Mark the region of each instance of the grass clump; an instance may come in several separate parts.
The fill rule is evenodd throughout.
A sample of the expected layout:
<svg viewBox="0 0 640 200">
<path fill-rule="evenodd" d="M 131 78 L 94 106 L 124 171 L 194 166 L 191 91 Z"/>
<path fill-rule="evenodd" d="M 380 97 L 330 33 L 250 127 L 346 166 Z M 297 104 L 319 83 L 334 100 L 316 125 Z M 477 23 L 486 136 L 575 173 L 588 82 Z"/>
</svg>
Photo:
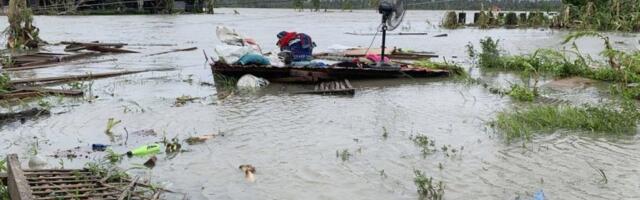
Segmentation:
<svg viewBox="0 0 640 200">
<path fill-rule="evenodd" d="M 0 181 L 0 199 L 10 199 L 9 196 L 9 194 L 8 187 L 1 182 L 3 181 Z M 6 170 L 6 160 L 2 159 L 1 161 L 0 159 L 0 172 L 5 172 Z"/>
<path fill-rule="evenodd" d="M 517 84 L 511 86 L 511 90 L 507 93 L 510 97 L 516 100 L 526 102 L 531 102 L 535 100 L 535 99 L 538 95 L 536 91 L 524 86 Z"/>
<path fill-rule="evenodd" d="M 477 59 L 477 65 L 483 69 L 494 69 L 507 70 L 517 72 L 522 76 L 523 80 L 526 84 L 533 82 L 533 93 L 537 95 L 537 87 L 540 77 L 545 76 L 550 76 L 558 78 L 562 78 L 575 76 L 610 82 L 624 86 L 635 83 L 640 83 L 640 51 L 632 52 L 625 52 L 620 50 L 614 49 L 608 37 L 602 34 L 595 32 L 578 32 L 570 34 L 565 40 L 564 45 L 570 42 L 585 37 L 595 37 L 603 40 L 604 51 L 601 52 L 602 60 L 595 60 L 589 56 L 582 55 L 574 41 L 570 50 L 559 51 L 548 49 L 538 49 L 533 54 L 527 55 L 507 55 L 500 49 L 498 40 L 488 37 L 480 41 L 481 48 L 478 52 L 471 44 L 467 46 L 467 50 L 471 59 Z"/>
<path fill-rule="evenodd" d="M 350 153 L 348 149 L 345 149 L 341 151 L 337 150 L 336 153 L 336 157 L 341 159 L 343 162 L 348 161 L 353 154 Z"/>
<path fill-rule="evenodd" d="M 465 69 L 460 66 L 456 64 L 446 62 L 436 62 L 429 59 L 424 59 L 415 62 L 414 65 L 416 67 L 431 69 L 444 70 L 446 70 L 455 75 L 465 77 L 469 76 Z"/>
<path fill-rule="evenodd" d="M 12 86 L 10 82 L 11 80 L 8 74 L 6 73 L 1 73 L 0 76 L 0 94 L 8 93 L 11 90 Z"/>
<path fill-rule="evenodd" d="M 444 196 L 444 184 L 442 181 L 434 182 L 432 177 L 427 177 L 422 171 L 418 170 L 414 170 L 414 184 L 416 185 L 418 194 L 419 194 L 421 200 L 442 200 Z"/>
<path fill-rule="evenodd" d="M 105 133 L 109 135 L 113 135 L 112 129 L 123 121 L 119 120 L 117 120 L 113 118 L 109 118 L 107 122 L 107 127 L 106 125 Z"/>
<path fill-rule="evenodd" d="M 26 0 L 13 0 L 9 2 L 9 6 L 7 15 L 9 24 L 9 26 L 3 31 L 7 38 L 7 48 L 14 49 L 31 49 L 36 48 L 45 42 L 39 37 L 39 29 L 33 25 L 33 14 L 30 8 L 28 8 Z"/>
<path fill-rule="evenodd" d="M 483 11 L 480 11 L 478 15 L 478 19 L 476 20 L 475 21 L 475 25 L 482 29 L 485 29 L 490 28 L 490 12 L 482 10 Z"/>
<path fill-rule="evenodd" d="M 640 0 L 602 0 L 594 1 L 572 0 L 565 0 L 563 2 L 565 6 L 561 14 L 555 17 L 553 21 L 552 27 L 557 28 L 568 28 L 584 30 L 615 31 L 632 32 L 636 32 L 640 31 L 640 12 L 637 11 L 640 9 Z"/>
<path fill-rule="evenodd" d="M 447 11 L 443 20 L 441 26 L 447 29 L 455 29 L 460 27 L 461 26 L 458 22 L 458 17 L 456 12 L 454 11 Z"/>
<path fill-rule="evenodd" d="M 410 138 L 414 143 L 416 145 L 421 148 L 421 151 L 424 157 L 425 157 L 430 154 L 437 151 L 436 146 L 435 140 L 430 139 L 428 136 L 422 135 L 419 135 L 415 136 L 411 136 Z"/>
<path fill-rule="evenodd" d="M 478 56 L 479 59 L 478 62 L 481 68 L 493 68 L 500 67 L 504 66 L 504 62 L 501 58 L 501 52 L 499 49 L 499 40 L 495 40 L 490 37 L 486 37 L 488 38 L 483 39 L 482 38 L 480 42 L 481 46 L 481 51 L 479 54 L 475 53 L 473 54 Z"/>
<path fill-rule="evenodd" d="M 583 131 L 608 135 L 615 135 L 632 134 L 636 132 L 637 123 L 640 117 L 636 108 L 630 104 L 618 110 L 613 108 L 602 106 L 594 106 L 586 105 L 581 107 L 571 106 L 557 106 L 544 105 L 531 107 L 523 111 L 507 112 L 502 112 L 498 114 L 497 119 L 494 123 L 495 127 L 503 131 L 508 140 L 520 138 L 530 139 L 533 132 L 549 132 L 559 130 L 572 130 Z"/>
</svg>

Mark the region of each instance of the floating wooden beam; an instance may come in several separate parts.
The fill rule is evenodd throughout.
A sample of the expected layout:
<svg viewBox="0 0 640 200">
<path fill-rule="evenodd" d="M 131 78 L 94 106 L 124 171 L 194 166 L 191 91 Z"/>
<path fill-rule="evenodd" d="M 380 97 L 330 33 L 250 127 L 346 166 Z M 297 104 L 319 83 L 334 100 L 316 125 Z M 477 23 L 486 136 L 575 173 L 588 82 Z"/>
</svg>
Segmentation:
<svg viewBox="0 0 640 200">
<path fill-rule="evenodd" d="M 0 120 L 5 120 L 18 118 L 25 117 L 29 117 L 43 115 L 47 115 L 51 113 L 47 110 L 40 109 L 36 108 L 33 108 L 31 109 L 18 112 L 8 113 L 0 113 Z"/>
<path fill-rule="evenodd" d="M 158 68 L 156 69 L 152 69 L 132 70 L 128 70 L 116 72 L 94 73 L 87 74 L 81 75 L 71 75 L 55 77 L 32 78 L 26 79 L 11 80 L 9 83 L 13 85 L 20 84 L 30 84 L 46 82 L 66 82 L 82 80 L 91 79 L 105 78 L 110 77 L 125 75 L 138 73 L 156 71 L 166 71 L 173 70 L 173 68 Z"/>
<path fill-rule="evenodd" d="M 191 47 L 189 48 L 179 49 L 175 49 L 168 51 L 156 53 L 150 54 L 145 57 L 148 57 L 153 56 L 166 54 L 176 52 L 186 51 L 190 51 L 197 50 L 197 47 Z"/>
<path fill-rule="evenodd" d="M 97 51 L 103 53 L 138 53 L 140 52 L 129 50 L 117 48 L 115 48 L 104 46 L 87 46 L 86 49 L 92 51 Z"/>
<path fill-rule="evenodd" d="M 11 199 L 16 200 L 29 200 L 33 199 L 33 195 L 31 193 L 31 188 L 27 182 L 22 170 L 21 165 L 16 154 L 9 154 L 6 159 L 7 163 L 8 181 L 8 188 Z"/>
</svg>

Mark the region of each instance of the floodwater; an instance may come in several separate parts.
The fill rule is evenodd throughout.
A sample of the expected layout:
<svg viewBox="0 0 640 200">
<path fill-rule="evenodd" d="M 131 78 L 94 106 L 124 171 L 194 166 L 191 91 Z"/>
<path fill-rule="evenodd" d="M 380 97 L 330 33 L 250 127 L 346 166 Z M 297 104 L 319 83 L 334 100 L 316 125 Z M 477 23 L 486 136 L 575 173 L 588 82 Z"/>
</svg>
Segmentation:
<svg viewBox="0 0 640 200">
<path fill-rule="evenodd" d="M 488 126 L 498 111 L 520 109 L 511 99 L 492 94 L 485 88 L 445 79 L 415 79 L 380 81 L 352 81 L 358 89 L 354 97 L 301 95 L 291 93 L 295 86 L 274 84 L 259 92 L 221 97 L 215 87 L 200 84 L 213 82 L 210 68 L 206 65 L 202 49 L 212 56 L 214 46 L 220 43 L 215 37 L 215 26 L 226 25 L 254 38 L 267 50 L 275 49 L 275 35 L 282 30 L 305 32 L 312 36 L 321 52 L 334 44 L 368 47 L 373 37 L 348 35 L 343 32 L 374 32 L 381 17 L 373 11 L 315 13 L 286 10 L 238 9 L 241 15 L 233 15 L 231 9 L 221 9 L 217 15 L 113 16 L 36 16 L 35 21 L 44 39 L 51 42 L 70 40 L 81 41 L 125 42 L 131 44 L 128 48 L 147 54 L 176 48 L 196 46 L 200 50 L 146 57 L 137 54 L 104 56 L 94 60 L 114 58 L 118 61 L 93 64 L 76 64 L 14 73 L 14 77 L 41 77 L 66 74 L 159 67 L 176 67 L 174 71 L 145 73 L 84 82 L 91 94 L 79 99 L 51 97 L 46 99 L 53 107 L 53 116 L 6 124 L 0 128 L 0 154 L 18 153 L 26 164 L 36 141 L 39 154 L 46 156 L 79 146 L 83 157 L 71 160 L 46 157 L 51 167 L 79 168 L 84 163 L 102 157 L 102 153 L 86 153 L 92 143 L 112 144 L 115 151 L 122 153 L 137 146 L 159 141 L 162 137 L 183 139 L 192 136 L 214 133 L 225 134 L 203 144 L 183 147 L 189 150 L 171 159 L 162 154 L 153 170 L 131 169 L 131 173 L 146 177 L 169 189 L 189 193 L 191 199 L 418 199 L 412 170 L 417 169 L 445 184 L 445 199 L 530 199 L 534 191 L 543 190 L 548 199 L 640 199 L 640 138 L 636 136 L 621 138 L 604 137 L 564 131 L 536 136 L 532 141 L 507 143 L 501 135 Z M 526 53 L 538 48 L 558 48 L 567 32 L 544 29 L 442 30 L 436 27 L 444 13 L 437 11 L 409 11 L 401 31 L 410 32 L 448 33 L 449 37 L 415 36 L 389 36 L 389 45 L 423 51 L 433 51 L 446 58 L 469 66 L 464 46 L 487 36 L 499 38 L 505 50 L 514 53 Z M 599 102 L 606 98 L 606 88 L 592 87 L 567 90 L 544 87 L 546 95 L 576 103 Z M 441 151 L 425 156 L 410 139 L 411 135 L 426 135 L 435 141 L 438 148 L 448 144 L 459 151 L 448 156 Z M 502 85 L 519 80 L 512 75 L 503 73 L 482 73 L 473 68 L 474 75 Z M 637 35 L 611 34 L 621 48 L 638 49 Z M 257 168 L 256 183 L 247 183 L 238 167 L 242 164 L 252 164 Z M 601 41 L 585 39 L 578 42 L 582 51 L 596 55 L 601 49 Z M 123 121 L 112 130 L 122 136 L 112 143 L 104 132 L 109 117 Z M 173 106 L 175 98 L 184 95 L 202 98 L 180 107 Z M 145 158 L 125 158 L 121 166 L 127 168 L 141 166 Z M 352 155 L 346 162 L 336 157 L 336 152 L 347 149 Z M 159 136 L 143 136 L 132 132 L 153 128 Z M 598 169 L 602 169 L 608 180 L 605 184 Z M 384 128 L 388 133 L 387 139 L 383 137 Z"/>
</svg>

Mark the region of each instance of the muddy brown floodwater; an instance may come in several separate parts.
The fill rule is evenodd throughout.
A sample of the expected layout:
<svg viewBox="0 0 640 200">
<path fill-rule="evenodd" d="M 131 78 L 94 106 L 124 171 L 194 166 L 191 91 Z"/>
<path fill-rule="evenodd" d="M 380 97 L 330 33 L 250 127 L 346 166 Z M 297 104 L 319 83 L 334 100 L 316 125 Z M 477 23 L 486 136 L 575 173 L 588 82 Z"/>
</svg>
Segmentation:
<svg viewBox="0 0 640 200">
<path fill-rule="evenodd" d="M 317 13 L 300 13 L 290 10 L 238 9 L 241 15 L 233 15 L 231 9 L 220 9 L 216 15 L 92 16 L 37 16 L 34 21 L 41 30 L 41 37 L 51 42 L 68 40 L 85 41 L 123 42 L 131 44 L 128 48 L 148 54 L 181 47 L 197 46 L 201 50 L 145 57 L 135 54 L 106 56 L 98 59 L 115 58 L 119 61 L 94 64 L 71 64 L 59 67 L 19 72 L 14 77 L 31 77 L 153 67 L 176 67 L 175 71 L 146 73 L 85 82 L 96 100 L 51 97 L 46 99 L 53 105 L 55 115 L 1 126 L 0 154 L 17 153 L 26 161 L 37 140 L 40 155 L 52 155 L 55 151 L 81 147 L 81 151 L 89 151 L 92 143 L 112 144 L 115 151 L 122 153 L 137 146 L 157 141 L 164 135 L 168 138 L 220 133 L 225 134 L 201 145 L 185 146 L 189 151 L 170 159 L 161 154 L 153 170 L 131 169 L 130 173 L 146 176 L 170 189 L 189 193 L 192 199 L 417 199 L 413 170 L 418 169 L 446 184 L 445 199 L 530 199 L 533 192 L 543 189 L 549 199 L 640 199 L 640 139 L 636 136 L 621 138 L 600 137 L 565 131 L 535 136 L 531 142 L 507 143 L 500 133 L 487 126 L 498 111 L 518 109 L 518 104 L 494 94 L 479 86 L 463 84 L 449 79 L 415 79 L 380 81 L 352 81 L 358 89 L 354 97 L 298 95 L 287 92 L 292 86 L 274 84 L 257 93 L 233 95 L 224 99 L 218 99 L 216 88 L 199 84 L 213 81 L 210 69 L 206 64 L 201 49 L 213 55 L 213 47 L 219 43 L 215 35 L 215 26 L 226 25 L 254 38 L 267 50 L 275 49 L 275 35 L 282 30 L 305 32 L 312 36 L 322 51 L 331 45 L 368 46 L 372 36 L 347 35 L 343 32 L 373 32 L 381 17 L 373 11 Z M 448 33 L 449 37 L 437 38 L 429 36 L 389 36 L 389 45 L 432 52 L 468 66 L 464 45 L 487 36 L 499 38 L 505 50 L 514 53 L 526 53 L 538 48 L 561 48 L 560 43 L 567 32 L 544 29 L 444 30 L 436 27 L 444 13 L 437 11 L 409 11 L 402 29 L 413 32 Z M 576 90 L 544 88 L 547 95 L 577 104 L 606 100 L 606 87 L 589 87 Z M 435 140 L 437 149 L 444 145 L 463 150 L 452 156 L 439 152 L 424 157 L 408 137 L 419 134 L 426 135 Z M 46 157 L 50 167 L 82 167 L 83 163 L 103 157 L 102 153 L 85 153 L 86 157 L 71 160 Z M 115 134 L 125 136 L 125 127 L 130 134 L 126 146 L 122 138 L 113 144 L 104 131 L 109 117 L 123 121 L 113 129 Z M 518 79 L 508 73 L 481 73 L 474 69 L 473 74 L 503 85 Z M 638 35 L 611 34 L 618 46 L 627 49 L 638 49 Z M 595 54 L 601 50 L 601 41 L 584 39 L 577 42 L 584 52 Z M 238 168 L 240 164 L 252 164 L 257 170 L 255 183 L 248 183 Z M 184 95 L 203 98 L 179 107 L 173 106 L 175 98 Z M 124 159 L 121 167 L 140 167 L 145 158 Z M 346 149 L 353 154 L 347 162 L 336 157 L 336 151 Z M 146 136 L 131 133 L 143 129 L 154 129 L 158 136 Z M 597 169 L 603 169 L 608 179 L 606 185 Z M 149 44 L 171 44 L 176 46 L 149 46 Z M 6 27 L 6 18 L 0 18 L 1 25 Z M 388 138 L 383 138 L 383 129 L 388 130 Z"/>
</svg>

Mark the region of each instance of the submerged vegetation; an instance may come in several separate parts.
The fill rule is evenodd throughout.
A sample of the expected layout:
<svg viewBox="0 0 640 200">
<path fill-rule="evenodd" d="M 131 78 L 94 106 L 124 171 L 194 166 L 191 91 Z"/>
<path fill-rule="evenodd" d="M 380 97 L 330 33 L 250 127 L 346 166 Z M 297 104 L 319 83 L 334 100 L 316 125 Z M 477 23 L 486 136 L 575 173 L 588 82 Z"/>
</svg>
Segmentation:
<svg viewBox="0 0 640 200">
<path fill-rule="evenodd" d="M 554 10 L 531 10 L 533 12 L 528 12 L 517 14 L 514 12 L 500 12 L 486 9 L 483 5 L 480 11 L 475 13 L 473 25 L 484 29 L 498 27 L 518 27 L 522 28 L 539 27 L 562 28 L 566 29 L 633 32 L 640 32 L 640 0 L 598 0 L 594 1 L 576 0 L 564 0 L 561 5 L 556 5 Z M 443 18 L 443 27 L 452 29 L 459 27 L 455 23 L 451 23 L 451 19 L 455 18 L 455 12 L 446 12 Z M 549 12 L 554 11 L 554 14 Z"/>
<path fill-rule="evenodd" d="M 527 87 L 522 86 L 518 84 L 513 85 L 508 93 L 507 91 L 508 95 L 517 100 L 520 101 L 530 102 L 535 100 L 535 98 L 539 95 L 536 91 L 531 89 Z"/>
<path fill-rule="evenodd" d="M 429 69 L 446 70 L 450 72 L 454 75 L 462 77 L 468 77 L 469 75 L 466 70 L 462 67 L 454 63 L 444 62 L 439 62 L 433 61 L 429 59 L 426 59 L 417 61 L 413 64 L 416 67 L 426 68 Z"/>
<path fill-rule="evenodd" d="M 1 180 L 0 182 L 0 199 L 9 199 L 9 193 L 8 189 L 6 185 L 5 186 Z M 2 159 L 0 159 L 0 173 L 2 173 L 6 171 L 6 160 Z"/>
<path fill-rule="evenodd" d="M 441 26 L 448 29 L 455 29 L 461 26 L 463 24 L 459 24 L 458 21 L 458 15 L 453 11 L 447 11 L 445 14 L 445 18 L 444 16 Z"/>
<path fill-rule="evenodd" d="M 518 84 L 512 85 L 511 89 L 507 94 L 517 100 L 531 102 L 539 95 L 537 85 L 541 76 L 549 76 L 559 78 L 573 77 L 575 76 L 608 82 L 612 84 L 612 94 L 622 98 L 622 105 L 584 105 L 580 106 L 558 105 L 541 105 L 531 106 L 523 110 L 499 113 L 496 120 L 492 125 L 496 128 L 503 131 L 508 140 L 520 138 L 529 140 L 534 132 L 553 132 L 559 130 L 575 130 L 612 135 L 635 134 L 640 117 L 639 112 L 634 103 L 629 100 L 640 96 L 640 89 L 630 86 L 640 84 L 640 52 L 629 53 L 614 49 L 608 37 L 602 34 L 593 32 L 578 32 L 569 35 L 563 44 L 567 44 L 581 37 L 596 37 L 603 40 L 604 50 L 601 54 L 604 59 L 600 61 L 582 54 L 575 43 L 572 43 L 572 49 L 560 51 L 545 49 L 540 49 L 529 55 L 507 55 L 499 49 L 499 41 L 488 37 L 480 41 L 481 51 L 477 53 L 473 47 L 469 47 L 469 56 L 478 59 L 478 66 L 483 69 L 497 69 L 517 72 L 522 76 L 525 84 L 534 83 L 529 88 Z"/>
<path fill-rule="evenodd" d="M 8 13 L 7 14 L 9 26 L 3 31 L 7 38 L 7 48 L 14 49 L 31 49 L 39 47 L 44 42 L 39 36 L 39 29 L 33 25 L 33 21 L 32 12 L 27 6 L 26 0 L 10 0 L 9 3 Z"/>
<path fill-rule="evenodd" d="M 605 49 L 601 54 L 606 58 L 606 62 L 600 62 L 582 54 L 576 45 L 572 42 L 572 50 L 567 50 L 559 51 L 548 49 L 540 49 L 529 55 L 519 55 L 513 56 L 507 55 L 499 49 L 499 40 L 495 40 L 491 38 L 485 38 L 480 41 L 481 47 L 481 51 L 476 53 L 473 47 L 468 48 L 470 57 L 478 58 L 478 67 L 486 69 L 500 69 L 521 72 L 525 75 L 534 79 L 539 76 L 546 75 L 561 78 L 577 76 L 598 80 L 626 84 L 640 82 L 640 52 L 636 52 L 628 53 L 623 51 L 617 50 L 612 47 L 608 37 L 598 33 L 592 32 L 578 32 L 572 34 L 567 37 L 564 43 L 566 44 L 582 37 L 597 37 L 603 40 Z"/>
<path fill-rule="evenodd" d="M 559 15 L 553 18 L 553 22 L 551 26 L 555 28 L 567 28 L 587 30 L 613 31 L 636 32 L 640 31 L 640 0 L 600 0 L 594 1 L 572 0 L 563 0 L 564 6 Z"/>
<path fill-rule="evenodd" d="M 434 182 L 433 177 L 427 177 L 422 171 L 418 170 L 414 170 L 414 184 L 416 185 L 418 194 L 419 194 L 421 200 L 442 200 L 444 196 L 444 184 L 442 181 Z"/>
<path fill-rule="evenodd" d="M 12 86 L 10 82 L 11 81 L 10 76 L 6 73 L 0 73 L 0 94 L 2 94 L 6 93 L 10 91 Z"/>
<path fill-rule="evenodd" d="M 418 135 L 416 136 L 411 136 L 410 138 L 414 143 L 416 145 L 420 148 L 423 155 L 425 157 L 430 154 L 437 151 L 436 146 L 435 140 L 431 139 L 427 136 L 423 135 Z"/>
<path fill-rule="evenodd" d="M 508 112 L 503 112 L 498 114 L 497 119 L 494 125 L 505 133 L 507 139 L 510 140 L 519 138 L 530 139 L 532 132 L 551 132 L 555 130 L 580 130 L 592 133 L 598 133 L 612 135 L 634 134 L 636 130 L 637 124 L 640 119 L 639 111 L 633 106 L 628 106 L 620 110 L 609 107 L 601 106 L 591 106 L 587 105 L 579 107 L 575 106 L 557 106 L 543 105 L 541 106 L 533 106 L 522 111 Z"/>
<path fill-rule="evenodd" d="M 341 151 L 337 150 L 336 153 L 336 157 L 341 159 L 344 162 L 349 160 L 351 156 L 352 156 L 354 155 L 350 153 L 348 149 L 345 149 Z"/>
</svg>

